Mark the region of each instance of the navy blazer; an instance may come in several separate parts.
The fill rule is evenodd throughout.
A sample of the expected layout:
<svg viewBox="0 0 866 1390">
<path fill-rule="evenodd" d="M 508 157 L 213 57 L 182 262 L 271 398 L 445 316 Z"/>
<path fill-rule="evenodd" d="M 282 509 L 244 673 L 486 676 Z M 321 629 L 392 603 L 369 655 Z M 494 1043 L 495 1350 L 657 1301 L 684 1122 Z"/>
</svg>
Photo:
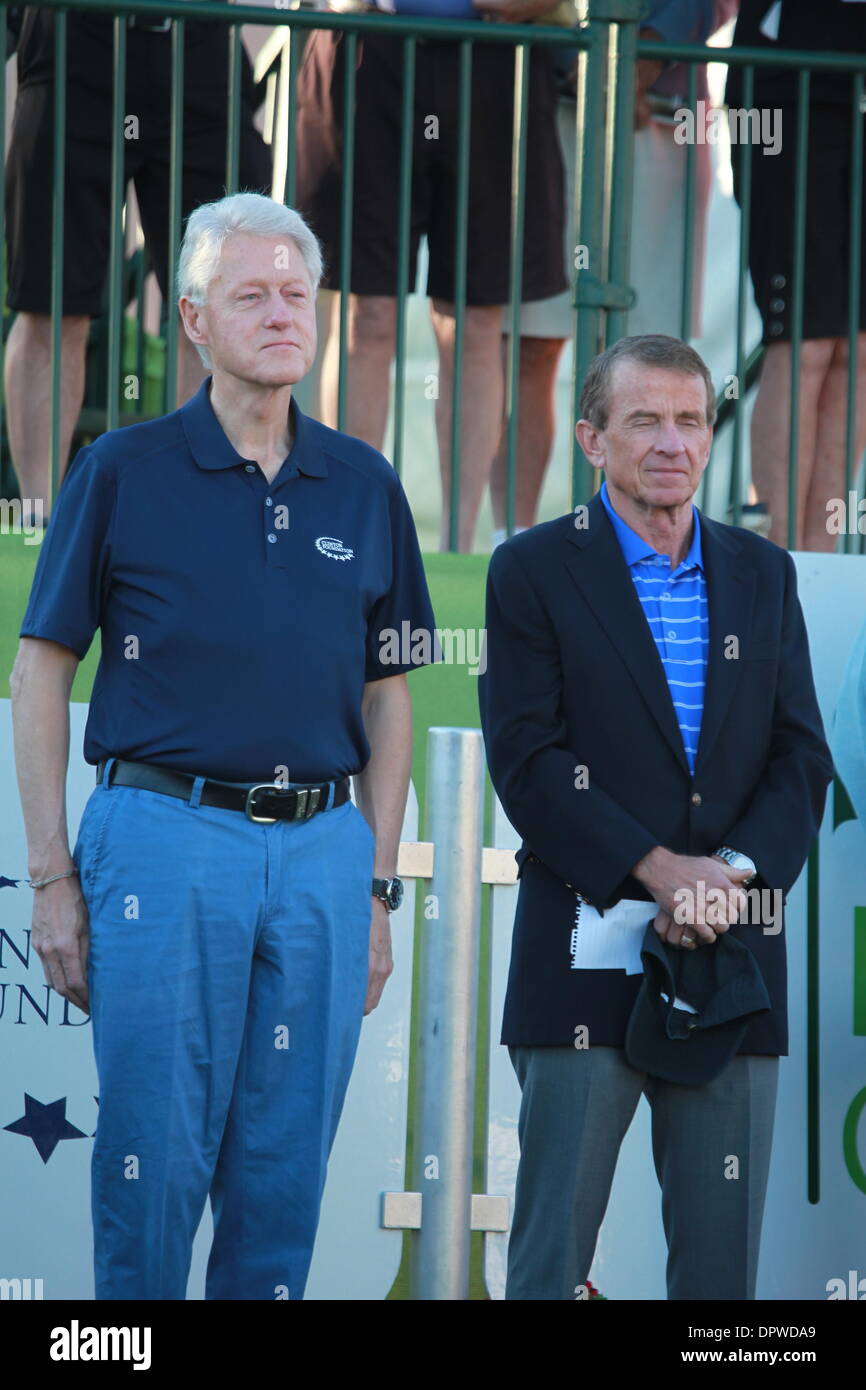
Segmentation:
<svg viewBox="0 0 866 1390">
<path fill-rule="evenodd" d="M 602 912 L 621 898 L 651 898 L 629 871 L 657 844 L 684 855 L 709 855 L 725 844 L 752 857 L 760 874 L 752 886 L 787 893 L 798 877 L 820 824 L 833 766 L 817 704 L 794 564 L 789 553 L 748 531 L 700 517 L 709 620 L 709 649 L 703 714 L 694 778 L 690 773 L 664 669 L 612 525 L 598 496 L 593 497 L 583 529 L 571 514 L 521 533 L 495 549 L 487 582 L 487 665 L 479 680 L 480 709 L 490 774 L 504 811 L 524 842 L 517 854 L 520 883 L 501 1041 L 518 1045 L 573 1045 L 577 1026 L 587 1025 L 590 1044 L 623 1046 L 625 1026 L 642 977 L 619 970 L 572 970 L 570 944 L 578 901 L 571 886 Z M 739 1051 L 770 1055 L 787 1054 L 785 928 L 775 935 L 745 923 L 730 929 L 753 949 L 767 984 L 773 1011 L 751 1024 Z M 575 788 L 580 766 L 587 768 L 588 786 Z"/>
</svg>

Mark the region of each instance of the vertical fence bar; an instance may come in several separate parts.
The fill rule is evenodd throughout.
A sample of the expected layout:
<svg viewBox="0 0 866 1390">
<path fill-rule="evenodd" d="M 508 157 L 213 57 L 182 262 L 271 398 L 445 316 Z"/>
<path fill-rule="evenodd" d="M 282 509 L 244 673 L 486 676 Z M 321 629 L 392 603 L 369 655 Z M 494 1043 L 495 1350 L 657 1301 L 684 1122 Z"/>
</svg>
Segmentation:
<svg viewBox="0 0 866 1390">
<path fill-rule="evenodd" d="M 613 127 L 613 153 L 610 181 L 610 222 L 608 279 L 614 291 L 627 290 L 630 282 L 631 238 L 633 204 L 635 84 L 637 25 L 633 20 L 619 23 L 616 32 L 616 52 Z M 628 308 L 617 306 L 608 311 L 605 340 L 608 346 L 627 333 Z"/>
<path fill-rule="evenodd" d="M 798 75 L 797 142 L 795 185 L 794 233 L 794 270 L 791 349 L 791 381 L 788 490 L 787 548 L 796 548 L 798 501 L 800 367 L 804 292 L 806 199 L 806 182 L 808 158 L 808 129 L 810 72 L 804 68 Z"/>
<path fill-rule="evenodd" d="M 680 336 L 686 341 L 691 340 L 692 331 L 694 263 L 694 223 L 696 194 L 695 171 L 695 142 L 689 141 L 686 146 L 686 163 L 683 244 L 683 292 L 681 304 Z M 693 63 L 688 64 L 687 107 L 697 121 L 697 66 Z M 712 453 L 710 460 L 702 475 L 697 496 L 697 504 L 702 511 L 706 509 Z"/>
<path fill-rule="evenodd" d="M 238 191 L 239 181 L 239 158 L 241 102 L 242 41 L 239 23 L 232 23 L 229 28 L 228 43 L 227 107 L 228 113 L 226 147 L 226 194 L 232 194 Z"/>
<path fill-rule="evenodd" d="M 341 231 L 339 265 L 340 285 L 337 406 L 337 429 L 342 431 L 345 427 L 347 379 L 347 331 L 349 298 L 351 291 L 352 205 L 354 174 L 355 114 L 357 32 L 351 31 L 346 33 L 344 85 L 343 158 L 341 193 Z"/>
<path fill-rule="evenodd" d="M 477 1011 L 485 762 L 481 730 L 433 727 L 428 732 L 428 778 L 425 832 L 436 848 L 430 891 L 438 905 L 438 918 L 422 935 L 416 1065 L 417 1089 L 414 1125 L 413 1189 L 422 1193 L 421 1229 L 411 1242 L 410 1277 L 412 1300 L 467 1300 L 469 1281 Z"/>
<path fill-rule="evenodd" d="M 47 509 L 49 513 L 58 489 L 60 467 L 61 387 L 62 318 L 63 312 L 63 281 L 66 127 L 67 69 L 67 11 L 58 9 L 55 19 L 55 50 L 53 148 L 54 156 L 52 202 L 51 326 L 51 378 L 50 463 L 50 496 Z"/>
<path fill-rule="evenodd" d="M 450 424 L 448 522 L 449 550 L 456 551 L 458 547 L 461 445 L 462 385 L 467 258 L 470 137 L 471 81 L 473 46 L 471 39 L 460 42 L 458 138 L 457 201 L 455 235 L 454 342 L 452 367 L 451 420 Z"/>
<path fill-rule="evenodd" d="M 124 243 L 122 222 L 125 199 L 125 86 L 127 43 L 127 18 L 121 15 L 113 18 L 114 57 L 114 81 L 112 105 L 112 138 L 110 236 L 107 314 L 108 320 L 106 390 L 106 430 L 112 430 L 118 426 L 120 398 L 120 381 L 123 352 L 123 326 L 124 310 L 123 281 Z M 141 390 L 141 381 L 139 377 L 139 394 Z"/>
<path fill-rule="evenodd" d="M 582 255 L 577 269 L 575 292 L 575 344 L 572 387 L 573 419 L 578 420 L 580 395 L 588 366 L 601 347 L 603 335 L 603 309 L 593 288 L 600 283 L 605 222 L 604 160 L 607 117 L 605 88 L 610 39 L 608 23 L 594 18 L 592 4 L 587 32 L 589 45 L 581 60 L 576 107 L 577 143 L 581 153 L 579 176 L 578 246 L 581 251 L 585 248 L 588 264 L 584 267 Z M 592 471 L 573 437 L 572 442 L 572 505 L 583 501 L 592 494 Z"/>
<path fill-rule="evenodd" d="M 745 330 L 748 299 L 749 251 L 751 227 L 752 153 L 751 139 L 741 140 L 739 152 L 740 170 L 740 202 L 741 214 L 739 230 L 735 361 L 736 395 L 734 404 L 732 454 L 729 499 L 733 510 L 732 519 L 735 526 L 741 523 L 745 405 Z M 753 108 L 754 68 L 746 66 L 743 73 L 742 93 L 743 107 L 747 112 Z"/>
<path fill-rule="evenodd" d="M 166 340 L 165 401 L 166 412 L 174 410 L 177 401 L 178 335 L 179 322 L 176 307 L 175 285 L 182 213 L 184 55 L 185 21 L 174 19 L 172 24 L 171 81 L 171 111 L 169 189 L 168 281 L 164 311 Z"/>
<path fill-rule="evenodd" d="M 288 70 L 287 74 L 288 86 L 288 129 L 286 147 L 286 169 L 285 202 L 290 208 L 295 206 L 297 167 L 297 139 L 296 135 L 297 117 L 297 80 L 301 47 L 301 33 L 290 28 L 287 44 L 288 48 Z M 281 63 L 280 75 L 282 79 L 286 66 Z"/>
<path fill-rule="evenodd" d="M 408 278 L 411 220 L 411 195 L 415 130 L 414 108 L 416 41 L 412 35 L 403 39 L 402 112 L 399 182 L 397 270 L 397 295 L 395 351 L 394 432 L 392 458 L 394 468 L 399 477 L 402 470 L 403 437 L 405 406 L 405 367 L 407 338 Z"/>
<path fill-rule="evenodd" d="M 851 162 L 849 225 L 848 332 L 848 360 L 847 383 L 845 473 L 844 492 L 846 507 L 855 482 L 854 466 L 856 461 L 859 470 L 860 458 L 854 459 L 856 432 L 857 383 L 859 362 L 860 292 L 862 270 L 860 248 L 862 225 L 863 163 L 863 112 L 861 108 L 864 90 L 864 79 L 862 72 L 853 75 L 852 90 Z M 855 550 L 855 536 L 849 525 L 846 529 L 843 547 L 845 554 Z"/>
<path fill-rule="evenodd" d="M 525 213 L 526 153 L 531 53 L 524 44 L 515 46 L 514 107 L 513 131 L 509 342 L 506 384 L 507 449 L 506 462 L 506 532 L 511 536 L 515 523 L 514 513 L 516 477 L 516 461 L 519 421 L 519 377 L 520 331 Z"/>
<path fill-rule="evenodd" d="M 146 264 L 147 254 L 144 247 L 138 247 L 135 256 L 134 291 L 136 306 L 135 337 L 135 373 L 141 388 L 141 394 L 139 400 L 139 413 L 145 412 L 144 395 L 144 386 L 146 374 L 146 347 L 144 313 L 144 284 L 146 276 Z"/>
<path fill-rule="evenodd" d="M 614 108 L 616 89 L 616 66 L 619 31 L 617 26 L 610 22 L 610 17 L 606 12 L 609 6 L 603 1 L 594 7 L 600 12 L 599 17 L 607 20 L 607 33 L 608 37 L 604 85 L 606 96 L 606 118 L 604 128 L 604 139 L 602 173 L 600 186 L 604 199 L 603 236 L 597 273 L 601 280 L 605 279 L 609 269 L 611 218 L 611 207 L 614 197 L 612 179 L 614 155 L 614 133 L 615 115 Z M 601 320 L 602 338 L 600 347 L 607 346 L 611 340 L 608 336 L 607 305 L 602 301 L 603 314 Z"/>
<path fill-rule="evenodd" d="M 579 49 L 575 64 L 574 196 L 572 204 L 565 214 L 571 218 L 572 244 L 568 270 L 574 319 L 574 332 L 572 340 L 571 389 L 571 418 L 574 423 L 579 419 L 579 405 L 582 380 L 579 374 L 577 332 L 580 319 L 579 296 L 580 240 L 582 219 L 581 206 L 583 171 L 583 131 L 585 127 L 585 90 L 588 55 L 584 49 Z M 571 499 L 573 504 L 580 490 L 582 496 L 582 483 L 587 480 L 588 464 L 578 444 L 573 426 L 569 433 L 571 457 Z"/>
<path fill-rule="evenodd" d="M 806 1174 L 807 1200 L 814 1205 L 820 1200 L 821 1186 L 821 1054 L 820 1021 L 819 862 L 819 839 L 816 839 L 807 857 L 806 990 Z"/>
<path fill-rule="evenodd" d="M 684 341 L 690 340 L 692 335 L 694 256 L 694 231 L 696 188 L 695 183 L 695 142 L 689 141 L 686 145 L 686 164 L 684 194 L 683 254 L 680 336 Z M 697 71 L 695 63 L 689 62 L 688 69 L 687 107 L 695 120 L 697 113 Z"/>
</svg>

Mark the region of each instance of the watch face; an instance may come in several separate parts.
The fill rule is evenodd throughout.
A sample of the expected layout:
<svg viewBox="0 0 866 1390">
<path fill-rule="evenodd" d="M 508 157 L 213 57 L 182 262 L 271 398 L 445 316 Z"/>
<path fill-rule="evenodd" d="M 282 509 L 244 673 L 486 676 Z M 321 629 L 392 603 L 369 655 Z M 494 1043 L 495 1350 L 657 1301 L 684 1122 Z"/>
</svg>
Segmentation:
<svg viewBox="0 0 866 1390">
<path fill-rule="evenodd" d="M 402 881 L 398 878 L 391 879 L 390 888 L 388 894 L 388 905 L 392 911 L 396 911 L 402 903 L 404 895 L 404 886 Z"/>
<path fill-rule="evenodd" d="M 749 870 L 753 878 L 756 873 L 756 867 L 753 861 L 747 855 L 737 852 L 724 855 L 724 857 L 729 865 L 736 870 Z M 750 878 L 747 882 L 751 882 Z"/>
</svg>

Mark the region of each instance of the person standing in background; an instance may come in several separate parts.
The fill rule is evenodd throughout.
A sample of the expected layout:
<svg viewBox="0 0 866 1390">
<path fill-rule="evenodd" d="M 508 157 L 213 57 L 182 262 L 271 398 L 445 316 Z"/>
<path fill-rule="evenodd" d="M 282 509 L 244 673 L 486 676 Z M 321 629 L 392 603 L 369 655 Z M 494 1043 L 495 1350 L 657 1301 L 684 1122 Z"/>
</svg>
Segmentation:
<svg viewBox="0 0 866 1390">
<path fill-rule="evenodd" d="M 17 49 L 17 95 L 6 167 L 8 307 L 17 312 L 5 348 L 5 387 L 10 451 L 23 500 L 41 499 L 41 519 L 47 524 L 50 492 L 52 217 L 54 166 L 55 12 L 28 6 L 23 14 Z M 91 320 L 102 313 L 110 244 L 113 72 L 114 64 L 113 20 L 103 14 L 71 12 L 67 21 L 67 75 L 59 437 L 59 475 L 62 480 L 84 396 L 86 349 Z M 172 24 L 155 6 L 147 5 L 128 17 L 124 147 L 126 181 L 133 180 L 144 234 L 162 297 L 171 296 L 168 275 Z M 225 191 L 228 98 L 228 25 L 194 18 L 196 0 L 190 0 L 190 18 L 185 21 L 181 218 Z M 253 124 L 255 100 L 250 62 L 242 53 L 239 187 L 270 193 L 271 155 Z M 182 402 L 194 393 L 202 381 L 202 364 L 182 332 L 178 340 L 178 398 Z"/>
<path fill-rule="evenodd" d="M 637 63 L 635 99 L 635 150 L 630 282 L 638 297 L 627 322 L 630 335 L 656 332 L 680 335 L 681 321 L 686 152 L 674 139 L 673 111 L 687 106 L 688 66 L 643 57 Z M 517 533 L 534 524 L 556 433 L 555 384 L 563 348 L 576 329 L 572 288 L 554 297 L 522 304 L 518 323 L 520 335 L 517 445 L 515 457 L 514 528 Z M 639 33 L 644 40 L 703 43 L 735 15 L 738 0 L 650 0 Z M 557 124 L 565 171 L 565 267 L 570 282 L 573 278 L 576 235 L 576 59 L 567 50 L 554 49 L 559 85 Z M 694 246 L 691 335 L 700 336 L 706 217 L 711 181 L 711 153 L 705 144 L 695 146 Z M 506 538 L 507 436 L 505 421 L 491 476 L 494 548 Z M 503 314 L 502 359 L 507 362 L 510 349 L 510 311 Z M 697 66 L 697 99 L 708 99 L 705 65 Z M 586 9 L 582 0 L 575 0 L 575 19 Z"/>
<path fill-rule="evenodd" d="M 396 331 L 403 41 L 388 33 L 389 13 L 380 5 L 381 33 L 362 35 L 357 44 L 351 286 L 340 284 L 342 154 L 346 119 L 343 107 L 346 40 L 338 31 L 314 31 L 307 45 L 298 81 L 298 204 L 323 242 L 327 268 L 323 288 L 349 293 L 346 353 L 346 429 L 380 449 L 385 438 Z M 501 311 L 509 297 L 514 56 L 512 45 L 477 41 L 473 49 L 469 121 L 468 218 L 461 406 L 458 550 L 469 551 L 499 440 L 505 380 L 500 345 Z M 441 546 L 448 549 L 456 280 L 455 234 L 458 191 L 460 46 L 454 39 L 419 38 L 416 51 L 408 288 L 414 289 L 419 236 L 426 232 L 429 250 L 428 296 L 439 361 L 435 405 L 442 497 Z M 528 298 L 542 298 L 565 289 L 567 282 L 561 256 L 564 223 L 562 163 L 556 133 L 556 89 L 550 49 L 532 49 L 529 78 L 523 289 Z M 524 23 L 542 20 L 558 8 L 559 0 L 416 0 L 405 8 L 427 17 Z M 339 357 L 339 298 L 336 294 L 322 374 L 322 418 L 336 425 Z"/>
<path fill-rule="evenodd" d="M 800 347 L 796 509 L 792 548 L 826 553 L 836 550 L 837 534 L 828 524 L 828 500 L 844 497 L 849 356 L 850 217 L 852 160 L 852 74 L 812 72 L 806 156 L 802 339 Z M 748 256 L 755 301 L 762 318 L 764 357 L 751 423 L 751 471 L 755 496 L 770 512 L 769 538 L 779 545 L 787 546 L 794 287 L 796 272 L 794 257 L 798 73 L 788 68 L 755 68 L 752 107 L 781 111 L 781 149 L 770 158 L 752 150 Z M 743 0 L 732 45 L 817 52 L 866 52 L 866 4 L 834 0 L 810 6 L 792 0 Z M 855 479 L 866 443 L 866 186 L 863 180 L 859 243 L 860 293 L 856 311 L 855 421 L 852 465 Z M 743 107 L 743 68 L 730 64 L 726 89 L 728 107 Z M 738 152 L 732 152 L 735 197 L 742 203 L 743 191 Z M 862 107 L 855 120 L 866 120 Z"/>
</svg>

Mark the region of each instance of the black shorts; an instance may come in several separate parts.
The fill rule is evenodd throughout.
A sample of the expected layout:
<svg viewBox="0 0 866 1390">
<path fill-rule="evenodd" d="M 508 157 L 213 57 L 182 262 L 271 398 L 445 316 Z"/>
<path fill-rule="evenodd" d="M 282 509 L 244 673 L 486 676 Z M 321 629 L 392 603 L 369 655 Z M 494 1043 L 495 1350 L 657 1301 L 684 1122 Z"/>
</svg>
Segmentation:
<svg viewBox="0 0 866 1390">
<path fill-rule="evenodd" d="M 358 40 L 350 291 L 360 295 L 396 295 L 403 44 L 398 36 L 379 34 Z M 514 50 L 507 45 L 476 43 L 473 51 L 471 96 L 466 301 L 471 306 L 509 303 Z M 416 59 L 409 271 L 409 290 L 414 289 L 420 234 L 427 234 L 429 252 L 428 296 L 450 302 L 455 299 L 455 240 L 457 197 L 459 44 L 439 40 L 417 43 Z M 305 51 L 298 82 L 298 174 L 296 203 L 322 242 L 326 265 L 325 288 L 340 288 L 339 270 L 345 40 L 335 32 L 314 31 Z M 556 124 L 556 81 L 550 53 L 540 48 L 532 51 L 529 88 L 522 299 L 544 299 L 567 288 L 563 257 L 564 223 L 563 170 Z"/>
<path fill-rule="evenodd" d="M 824 103 L 811 106 L 808 139 L 802 337 L 806 339 L 846 337 L 849 329 L 848 310 L 850 235 L 851 114 L 845 105 Z M 752 150 L 752 177 L 748 259 L 755 300 L 763 321 L 764 345 L 792 339 L 797 110 L 783 107 L 781 148 L 777 155 L 764 155 L 757 143 Z M 866 176 L 861 203 L 859 329 L 866 327 Z M 738 147 L 731 147 L 735 197 L 741 201 Z"/>
<path fill-rule="evenodd" d="M 101 313 L 110 246 L 112 86 L 112 22 L 70 16 L 65 173 L 63 314 L 93 316 Z M 50 313 L 52 232 L 53 126 L 53 13 L 34 11 L 40 27 L 25 29 L 18 53 L 19 85 L 6 167 L 8 307 L 21 312 Z M 132 138 L 124 139 L 126 179 L 134 182 L 145 239 L 163 296 L 173 300 L 173 289 L 168 286 L 170 111 L 170 34 L 130 28 L 127 37 L 126 129 Z M 225 194 L 226 165 L 228 40 L 225 25 L 186 22 L 183 163 L 181 215 L 184 221 L 195 207 Z M 244 55 L 239 161 L 239 187 L 271 194 L 270 152 L 253 126 L 252 75 Z"/>
</svg>

